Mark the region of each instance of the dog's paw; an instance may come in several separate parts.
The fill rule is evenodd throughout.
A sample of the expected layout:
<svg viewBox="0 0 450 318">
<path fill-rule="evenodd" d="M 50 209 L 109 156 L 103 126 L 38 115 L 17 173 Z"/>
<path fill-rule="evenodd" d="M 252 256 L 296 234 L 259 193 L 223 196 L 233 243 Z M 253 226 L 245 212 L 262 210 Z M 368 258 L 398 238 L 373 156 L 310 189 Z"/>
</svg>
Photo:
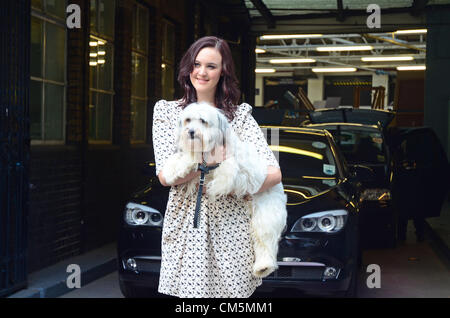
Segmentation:
<svg viewBox="0 0 450 318">
<path fill-rule="evenodd" d="M 264 260 L 260 260 L 256 262 L 255 263 L 253 267 L 253 276 L 260 278 L 263 278 L 268 276 L 278 268 L 276 262 L 274 262 L 268 259 Z"/>
<path fill-rule="evenodd" d="M 173 184 L 178 178 L 183 178 L 195 169 L 197 168 L 197 163 L 193 161 L 191 157 L 182 153 L 176 153 L 168 159 L 164 167 L 164 175 L 165 179 L 168 184 Z"/>
</svg>

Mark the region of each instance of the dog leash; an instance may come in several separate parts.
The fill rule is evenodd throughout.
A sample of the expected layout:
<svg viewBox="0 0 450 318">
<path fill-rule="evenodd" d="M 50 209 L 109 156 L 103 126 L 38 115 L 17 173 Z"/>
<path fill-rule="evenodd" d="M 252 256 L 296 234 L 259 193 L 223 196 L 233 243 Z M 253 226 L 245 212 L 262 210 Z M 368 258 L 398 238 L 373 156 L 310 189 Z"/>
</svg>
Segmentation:
<svg viewBox="0 0 450 318">
<path fill-rule="evenodd" d="M 200 206 L 201 201 L 202 191 L 205 179 L 205 174 L 207 174 L 212 170 L 216 169 L 220 164 L 217 164 L 213 166 L 208 167 L 204 158 L 202 164 L 198 164 L 198 169 L 196 169 L 201 171 L 201 173 L 200 182 L 198 192 L 195 210 L 194 219 L 194 228 L 198 228 L 198 222 Z"/>
</svg>

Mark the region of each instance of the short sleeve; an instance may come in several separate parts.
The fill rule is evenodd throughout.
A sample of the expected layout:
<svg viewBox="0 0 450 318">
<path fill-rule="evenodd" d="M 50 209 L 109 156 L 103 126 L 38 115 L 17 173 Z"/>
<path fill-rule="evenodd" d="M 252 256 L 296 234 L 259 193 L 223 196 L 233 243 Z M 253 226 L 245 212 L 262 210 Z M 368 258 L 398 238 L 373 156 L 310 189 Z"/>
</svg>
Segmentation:
<svg viewBox="0 0 450 318">
<path fill-rule="evenodd" d="M 263 132 L 256 121 L 251 114 L 253 108 L 248 104 L 244 103 L 240 105 L 241 109 L 240 108 L 239 116 L 241 116 L 239 125 L 240 127 L 238 134 L 240 138 L 243 142 L 247 142 L 255 145 L 257 151 L 260 155 L 267 163 L 267 165 L 274 166 L 279 168 L 279 164 L 273 152 L 270 148 Z"/>
<path fill-rule="evenodd" d="M 155 104 L 153 114 L 153 121 L 152 130 L 154 154 L 156 169 L 156 174 L 157 176 L 162 169 L 167 159 L 176 152 L 175 139 L 175 135 L 173 123 L 176 122 L 173 120 L 174 112 L 170 103 L 164 100 L 160 100 Z"/>
</svg>

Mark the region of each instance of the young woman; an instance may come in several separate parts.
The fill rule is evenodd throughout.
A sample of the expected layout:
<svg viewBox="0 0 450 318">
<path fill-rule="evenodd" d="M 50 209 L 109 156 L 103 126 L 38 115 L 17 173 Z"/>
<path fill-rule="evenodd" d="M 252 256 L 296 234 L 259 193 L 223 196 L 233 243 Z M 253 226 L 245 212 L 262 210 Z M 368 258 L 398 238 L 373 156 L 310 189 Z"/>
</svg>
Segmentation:
<svg viewBox="0 0 450 318">
<path fill-rule="evenodd" d="M 261 130 L 251 114 L 251 106 L 245 103 L 238 105 L 240 92 L 238 88 L 230 49 L 226 41 L 216 37 L 210 36 L 197 40 L 187 51 L 181 61 L 179 70 L 178 81 L 184 90 L 183 99 L 176 101 L 159 100 L 154 107 L 153 124 L 153 141 L 156 165 L 156 173 L 162 185 L 171 187 L 165 215 L 162 236 L 162 259 L 158 292 L 179 297 L 249 297 L 261 283 L 261 279 L 252 276 L 252 268 L 254 259 L 253 246 L 250 235 L 250 204 L 245 200 L 231 196 L 211 202 L 202 198 L 200 210 L 200 222 L 198 228 L 194 228 L 192 224 L 196 202 L 196 195 L 191 196 L 179 191 L 178 185 L 200 178 L 200 171 L 193 171 L 185 177 L 177 180 L 171 184 L 167 184 L 164 177 L 164 162 L 176 152 L 175 131 L 179 116 L 183 108 L 193 102 L 207 102 L 223 110 L 228 118 L 231 125 L 241 139 L 256 145 L 258 152 L 267 162 L 268 167 L 266 179 L 258 192 L 264 191 L 281 182 L 281 173 L 277 160 L 268 145 Z M 214 158 L 223 158 L 227 154 L 223 153 Z M 208 165 L 221 161 L 213 159 Z"/>
</svg>

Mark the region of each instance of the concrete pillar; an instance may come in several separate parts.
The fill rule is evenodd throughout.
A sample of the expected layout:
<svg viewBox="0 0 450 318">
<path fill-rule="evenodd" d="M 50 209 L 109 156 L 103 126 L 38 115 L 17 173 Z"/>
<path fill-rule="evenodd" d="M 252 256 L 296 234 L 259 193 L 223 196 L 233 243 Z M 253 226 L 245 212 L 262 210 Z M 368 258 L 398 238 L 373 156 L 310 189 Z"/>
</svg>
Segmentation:
<svg viewBox="0 0 450 318">
<path fill-rule="evenodd" d="M 256 74 L 255 81 L 255 107 L 264 106 L 264 77 L 260 74 Z M 256 94 L 256 90 L 259 90 L 259 94 L 257 96 Z"/>
<path fill-rule="evenodd" d="M 428 27 L 427 38 L 427 54 L 426 63 L 427 67 L 425 77 L 425 94 L 424 125 L 432 127 L 438 136 L 449 157 L 450 145 L 450 132 L 449 128 L 450 114 L 450 93 L 448 75 L 450 72 L 450 43 L 448 40 L 450 37 L 450 26 L 447 21 L 450 21 L 450 9 L 444 8 L 431 8 L 427 13 L 427 23 Z"/>
<path fill-rule="evenodd" d="M 385 89 L 384 108 L 385 109 L 387 109 L 388 103 L 388 99 L 389 79 L 389 75 L 387 74 L 383 75 L 373 74 L 372 77 L 372 87 L 376 87 L 383 86 Z M 372 92 L 372 100 L 374 96 L 374 92 Z"/>
<path fill-rule="evenodd" d="M 308 87 L 307 91 L 308 99 L 313 103 L 316 101 L 323 100 L 324 86 L 324 80 L 323 75 L 319 75 L 318 78 L 309 78 L 308 81 Z"/>
</svg>

